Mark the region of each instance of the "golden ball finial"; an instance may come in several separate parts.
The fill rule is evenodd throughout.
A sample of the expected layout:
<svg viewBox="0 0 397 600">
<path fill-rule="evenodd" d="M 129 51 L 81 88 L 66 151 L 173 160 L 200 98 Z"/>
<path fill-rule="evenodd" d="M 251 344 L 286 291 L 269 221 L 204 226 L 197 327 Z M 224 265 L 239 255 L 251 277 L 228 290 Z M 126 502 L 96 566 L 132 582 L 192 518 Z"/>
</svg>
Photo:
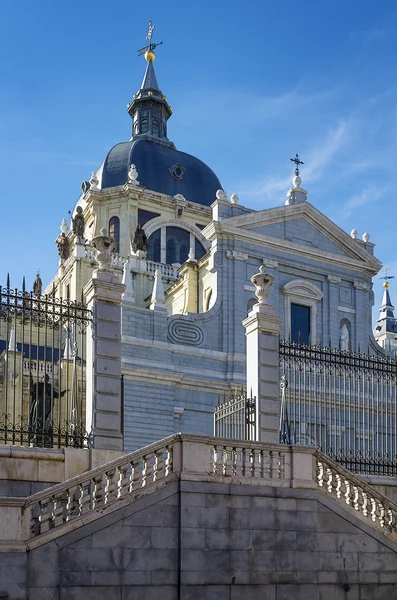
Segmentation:
<svg viewBox="0 0 397 600">
<path fill-rule="evenodd" d="M 384 289 L 387 289 L 389 286 L 389 284 L 386 280 L 383 285 Z"/>
<path fill-rule="evenodd" d="M 152 51 L 154 50 L 147 50 L 144 56 L 146 61 L 149 62 L 153 62 L 155 59 L 155 53 Z"/>
</svg>

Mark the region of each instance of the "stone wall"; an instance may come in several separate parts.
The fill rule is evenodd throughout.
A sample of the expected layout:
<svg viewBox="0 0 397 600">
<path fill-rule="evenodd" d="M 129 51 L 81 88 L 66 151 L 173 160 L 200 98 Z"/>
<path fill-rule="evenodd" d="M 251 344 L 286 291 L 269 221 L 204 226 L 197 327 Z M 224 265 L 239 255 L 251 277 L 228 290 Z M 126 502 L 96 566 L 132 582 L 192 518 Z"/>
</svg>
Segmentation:
<svg viewBox="0 0 397 600">
<path fill-rule="evenodd" d="M 13 497 L 26 497 L 39 492 L 57 483 L 63 482 L 88 470 L 101 465 L 123 454 L 115 451 L 92 449 L 77 449 L 73 448 L 53 449 L 28 448 L 15 446 L 0 445 L 0 496 Z"/>
<path fill-rule="evenodd" d="M 159 490 L 95 521 L 79 527 L 47 544 L 39 546 L 37 539 L 28 553 L 0 553 L 0 591 L 11 600 L 157 600 L 376 600 L 394 599 L 397 581 L 397 546 L 381 533 L 355 517 L 354 513 L 341 508 L 317 490 L 278 488 L 254 485 L 181 481 Z"/>
</svg>

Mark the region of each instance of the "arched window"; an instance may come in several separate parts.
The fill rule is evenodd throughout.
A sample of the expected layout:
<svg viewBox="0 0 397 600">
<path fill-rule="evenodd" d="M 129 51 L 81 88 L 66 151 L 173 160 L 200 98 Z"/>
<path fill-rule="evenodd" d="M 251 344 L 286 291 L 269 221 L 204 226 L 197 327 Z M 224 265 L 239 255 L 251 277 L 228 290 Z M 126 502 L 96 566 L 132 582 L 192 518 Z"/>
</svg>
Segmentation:
<svg viewBox="0 0 397 600">
<path fill-rule="evenodd" d="M 149 128 L 148 119 L 145 117 L 140 119 L 140 134 L 147 133 Z"/>
<path fill-rule="evenodd" d="M 195 258 L 196 260 L 200 260 L 206 253 L 205 249 L 204 248 L 200 242 L 195 237 Z"/>
<path fill-rule="evenodd" d="M 115 252 L 119 253 L 120 231 L 120 222 L 118 217 L 114 215 L 109 221 L 109 236 L 116 240 L 116 248 Z"/>
<path fill-rule="evenodd" d="M 152 122 L 152 132 L 153 136 L 160 137 L 160 123 L 158 119 L 153 119 Z"/>
<path fill-rule="evenodd" d="M 149 238 L 147 248 L 146 247 L 147 254 L 147 258 L 152 261 L 157 262 L 161 262 L 161 249 L 160 245 L 161 235 L 161 231 L 162 230 L 158 229 L 152 233 Z"/>
<path fill-rule="evenodd" d="M 182 264 L 187 260 L 190 247 L 190 235 L 188 231 L 177 227 L 166 227 L 166 264 L 172 264 L 177 263 Z"/>
</svg>

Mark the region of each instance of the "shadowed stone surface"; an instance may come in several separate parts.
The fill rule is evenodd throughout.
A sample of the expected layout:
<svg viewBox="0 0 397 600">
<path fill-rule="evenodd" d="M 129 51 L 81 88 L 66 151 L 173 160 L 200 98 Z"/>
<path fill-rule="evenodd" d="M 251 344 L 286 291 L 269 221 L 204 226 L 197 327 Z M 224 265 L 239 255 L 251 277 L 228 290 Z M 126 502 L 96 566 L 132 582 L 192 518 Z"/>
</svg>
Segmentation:
<svg viewBox="0 0 397 600">
<path fill-rule="evenodd" d="M 27 553 L 0 553 L 0 592 L 4 592 L 10 600 L 126 600 L 242 600 L 393 600 L 397 595 L 397 558 L 395 545 L 374 529 L 371 535 L 368 525 L 361 525 L 350 512 L 337 514 L 316 490 L 273 489 L 251 486 L 182 482 L 180 495 L 177 482 L 128 506 Z"/>
</svg>

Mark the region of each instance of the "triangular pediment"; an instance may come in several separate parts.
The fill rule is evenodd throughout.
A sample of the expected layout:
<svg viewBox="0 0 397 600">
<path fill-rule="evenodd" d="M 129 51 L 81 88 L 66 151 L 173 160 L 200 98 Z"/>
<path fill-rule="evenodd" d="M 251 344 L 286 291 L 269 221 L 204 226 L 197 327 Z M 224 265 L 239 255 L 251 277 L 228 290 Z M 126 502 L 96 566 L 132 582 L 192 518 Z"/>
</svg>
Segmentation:
<svg viewBox="0 0 397 600">
<path fill-rule="evenodd" d="M 229 232 L 242 237 L 246 237 L 287 251 L 314 256 L 341 263 L 345 262 L 356 268 L 361 268 L 369 274 L 373 275 L 377 273 L 381 267 L 381 263 L 367 250 L 359 240 L 353 239 L 331 220 L 308 202 L 273 208 L 224 219 L 221 223 L 221 228 L 224 233 Z M 373 244 L 368 243 L 367 248 L 373 248 Z"/>
</svg>

